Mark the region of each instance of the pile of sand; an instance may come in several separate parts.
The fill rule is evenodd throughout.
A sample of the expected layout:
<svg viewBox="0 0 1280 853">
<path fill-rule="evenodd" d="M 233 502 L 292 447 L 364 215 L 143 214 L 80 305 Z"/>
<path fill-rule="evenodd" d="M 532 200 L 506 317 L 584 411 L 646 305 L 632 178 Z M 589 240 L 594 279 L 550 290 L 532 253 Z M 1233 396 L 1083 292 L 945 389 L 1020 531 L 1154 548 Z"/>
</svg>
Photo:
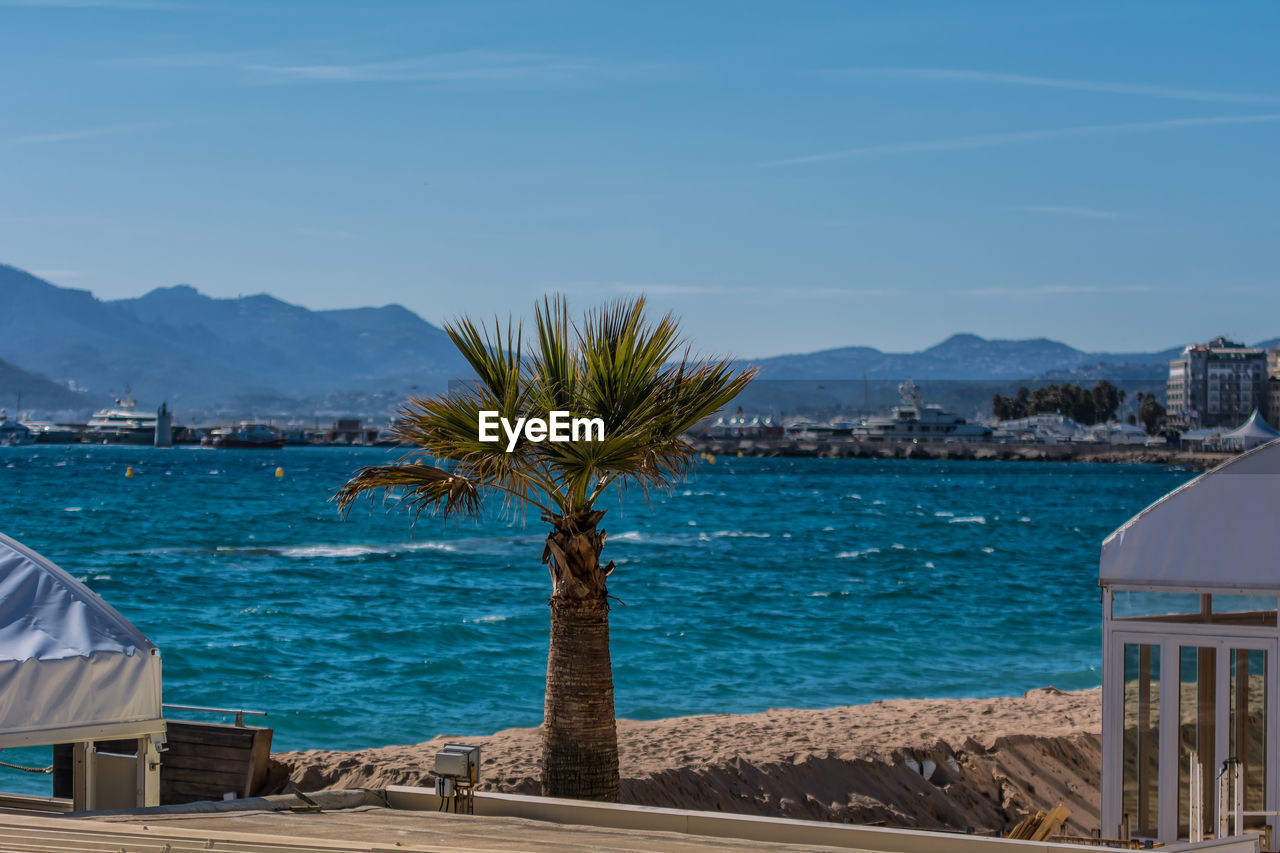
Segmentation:
<svg viewBox="0 0 1280 853">
<path fill-rule="evenodd" d="M 623 803 L 911 827 L 992 830 L 1008 829 L 1030 809 L 1047 809 L 1061 802 L 1072 812 L 1066 832 L 1083 836 L 1099 825 L 1100 733 L 1100 689 L 1071 693 L 1043 687 L 1018 698 L 946 700 L 894 700 L 821 710 L 780 709 L 752 715 L 707 715 L 646 722 L 618 720 Z M 340 787 L 378 787 L 390 784 L 430 785 L 433 755 L 444 742 L 461 740 L 483 746 L 483 789 L 538 794 L 539 730 L 510 729 L 485 737 L 445 735 L 419 745 L 346 752 L 312 750 L 275 755 L 267 793 Z"/>
</svg>

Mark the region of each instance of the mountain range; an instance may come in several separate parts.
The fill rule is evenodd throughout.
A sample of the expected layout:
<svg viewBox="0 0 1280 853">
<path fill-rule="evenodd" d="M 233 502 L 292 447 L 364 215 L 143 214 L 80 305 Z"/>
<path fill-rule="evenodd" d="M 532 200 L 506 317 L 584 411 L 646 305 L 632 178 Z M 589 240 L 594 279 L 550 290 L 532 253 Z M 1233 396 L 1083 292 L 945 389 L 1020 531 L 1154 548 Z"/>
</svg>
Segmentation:
<svg viewBox="0 0 1280 853">
<path fill-rule="evenodd" d="M 888 353 L 869 347 L 846 347 L 805 354 L 779 356 L 756 361 L 763 379 L 827 379 L 888 378 L 947 379 L 977 381 L 1029 379 L 1050 374 L 1082 374 L 1092 371 L 1104 376 L 1113 373 L 1139 373 L 1141 378 L 1151 378 L 1148 374 L 1167 375 L 1168 362 L 1181 352 L 1182 347 L 1143 353 L 1088 353 L 1059 342 L 1043 338 L 1018 340 L 988 340 L 972 334 L 955 334 L 939 344 L 915 353 Z"/>
<path fill-rule="evenodd" d="M 157 289 L 134 299 L 100 300 L 87 291 L 61 287 L 12 266 L 0 265 L 0 358 L 10 363 L 0 370 L 0 406 L 13 406 L 20 379 L 27 387 L 24 405 L 49 409 L 99 406 L 129 389 L 148 408 L 164 400 L 183 410 L 245 414 L 310 414 L 320 411 L 389 412 L 407 392 L 436 393 L 468 371 L 443 331 L 400 305 L 315 311 L 265 295 L 214 299 L 185 284 Z M 856 346 L 754 360 L 763 380 L 845 379 L 997 381 L 1120 378 L 1153 383 L 1167 375 L 1167 364 L 1182 348 L 1136 353 L 1089 353 L 1049 339 L 991 340 L 960 333 L 930 348 L 915 353 L 892 353 Z M 50 405 L 37 404 L 35 385 L 40 386 Z"/>
<path fill-rule="evenodd" d="M 126 387 L 148 407 L 165 400 L 185 408 L 219 408 L 242 398 L 299 402 L 335 391 L 402 395 L 416 386 L 424 390 L 442 389 L 465 368 L 445 333 L 401 306 L 314 311 L 264 295 L 218 300 L 185 285 L 156 289 L 138 298 L 106 301 L 86 291 L 59 287 L 14 267 L 0 265 L 0 358 L 65 384 L 86 388 L 97 402 L 125 394 Z"/>
<path fill-rule="evenodd" d="M 56 383 L 41 375 L 32 373 L 0 359 L 0 411 L 6 410 L 16 416 L 20 411 L 37 410 L 44 412 L 61 411 L 72 412 L 88 408 L 94 400 L 83 391 L 75 391 L 63 384 Z"/>
</svg>

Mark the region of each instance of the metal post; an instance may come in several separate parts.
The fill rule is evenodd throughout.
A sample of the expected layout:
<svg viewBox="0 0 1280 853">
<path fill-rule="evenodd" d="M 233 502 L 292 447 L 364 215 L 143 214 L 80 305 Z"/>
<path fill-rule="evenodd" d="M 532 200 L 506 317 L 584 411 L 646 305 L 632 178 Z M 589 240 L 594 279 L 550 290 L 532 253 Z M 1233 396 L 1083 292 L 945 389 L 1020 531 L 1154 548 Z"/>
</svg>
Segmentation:
<svg viewBox="0 0 1280 853">
<path fill-rule="evenodd" d="M 1188 839 L 1193 842 L 1204 841 L 1203 808 L 1203 770 L 1196 751 L 1192 750 L 1189 756 L 1189 783 L 1188 787 L 1189 801 L 1189 811 L 1188 815 L 1189 831 Z"/>
<path fill-rule="evenodd" d="M 1243 762 L 1236 761 L 1234 767 L 1233 779 L 1235 788 L 1233 801 L 1234 807 L 1234 835 L 1242 835 L 1243 825 Z"/>
<path fill-rule="evenodd" d="M 1227 837 L 1229 824 L 1229 798 L 1227 789 L 1230 779 L 1227 767 L 1225 763 L 1217 778 L 1217 830 L 1214 837 L 1220 839 Z"/>
<path fill-rule="evenodd" d="M 151 734 L 138 739 L 136 752 L 135 797 L 135 806 L 140 807 L 158 806 L 160 802 L 160 755 Z"/>
<path fill-rule="evenodd" d="M 76 742 L 73 747 L 73 811 L 86 811 L 96 807 L 96 748 L 93 742 Z"/>
</svg>

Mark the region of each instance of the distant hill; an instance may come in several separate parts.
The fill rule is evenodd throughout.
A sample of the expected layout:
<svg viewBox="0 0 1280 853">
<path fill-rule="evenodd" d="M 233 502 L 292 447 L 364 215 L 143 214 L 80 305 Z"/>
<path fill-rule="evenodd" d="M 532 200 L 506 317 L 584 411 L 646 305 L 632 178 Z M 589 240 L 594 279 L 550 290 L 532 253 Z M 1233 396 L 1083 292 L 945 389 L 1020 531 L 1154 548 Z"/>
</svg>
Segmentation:
<svg viewBox="0 0 1280 853">
<path fill-rule="evenodd" d="M 1061 374 L 1124 375 L 1129 378 L 1154 379 L 1167 375 L 1167 362 L 1181 351 L 1181 347 L 1155 352 L 1119 354 L 1115 353 L 1088 353 L 1058 342 L 1042 338 L 1022 340 L 988 340 L 972 334 L 957 334 L 932 347 L 916 353 L 886 353 L 870 347 L 846 347 L 807 354 L 778 356 L 757 361 L 762 379 L 859 379 L 865 376 L 870 379 L 938 379 L 977 381 L 1010 380 Z"/>
<path fill-rule="evenodd" d="M 317 312 L 264 295 L 218 300 L 185 285 L 158 289 L 134 299 L 103 301 L 84 291 L 60 287 L 13 267 L 0 265 L 0 356 L 59 380 L 72 380 L 104 399 L 127 388 L 148 409 L 165 399 L 183 409 L 220 407 L 237 396 L 282 401 L 340 391 L 399 398 L 415 385 L 422 391 L 439 390 L 466 369 L 444 332 L 401 306 Z"/>
<path fill-rule="evenodd" d="M 82 392 L 74 391 L 43 376 L 30 372 L 0 359 L 0 410 L 5 410 L 16 419 L 22 412 L 31 411 L 81 413 L 92 409 L 99 401 Z"/>
<path fill-rule="evenodd" d="M 106 401 L 130 388 L 144 409 L 168 401 L 182 416 L 251 414 L 266 417 L 320 414 L 386 414 L 409 392 L 434 393 L 469 371 L 443 331 L 400 305 L 315 311 L 264 294 L 230 299 L 212 298 L 187 285 L 160 288 L 136 298 L 104 302 L 86 291 L 60 287 L 13 267 L 0 264 L 0 357 L 51 379 L 55 389 L 73 381 L 96 401 Z M 1019 382 L 1123 380 L 1134 388 L 1159 388 L 1167 374 L 1167 364 L 1182 348 L 1136 353 L 1085 352 L 1049 339 L 993 340 L 959 333 L 923 351 L 891 354 L 871 347 L 855 346 L 756 360 L 761 380 L 884 380 L 886 389 L 909 377 L 923 383 L 955 381 L 983 386 L 953 393 L 958 404 Z M 834 388 L 774 388 L 769 393 L 786 409 L 807 401 L 817 405 L 870 403 L 865 385 L 827 399 Z"/>
</svg>

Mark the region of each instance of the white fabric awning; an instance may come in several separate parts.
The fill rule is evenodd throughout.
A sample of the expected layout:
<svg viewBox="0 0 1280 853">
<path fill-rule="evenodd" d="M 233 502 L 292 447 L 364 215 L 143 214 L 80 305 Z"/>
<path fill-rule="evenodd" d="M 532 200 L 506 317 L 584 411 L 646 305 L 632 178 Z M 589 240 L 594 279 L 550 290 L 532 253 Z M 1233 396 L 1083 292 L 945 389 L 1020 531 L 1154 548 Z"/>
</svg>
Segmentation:
<svg viewBox="0 0 1280 853">
<path fill-rule="evenodd" d="M 1222 434 L 1220 439 L 1225 445 L 1244 450 L 1249 450 L 1274 440 L 1280 437 L 1280 432 L 1271 427 L 1261 416 L 1260 412 L 1255 409 L 1249 419 L 1241 426 L 1235 430 Z"/>
<path fill-rule="evenodd" d="M 1232 591 L 1262 594 L 1280 594 L 1280 442 L 1272 442 L 1228 461 L 1161 498 L 1110 535 L 1101 546 L 1100 585 L 1137 589 L 1177 588 Z"/>
<path fill-rule="evenodd" d="M 161 664 L 158 650 L 141 632 L 91 590 L 45 558 L 0 533 L 0 747 L 59 742 L 87 737 L 107 737 L 123 731 L 163 731 L 161 700 Z M 57 739 L 41 740 L 44 732 Z"/>
</svg>

